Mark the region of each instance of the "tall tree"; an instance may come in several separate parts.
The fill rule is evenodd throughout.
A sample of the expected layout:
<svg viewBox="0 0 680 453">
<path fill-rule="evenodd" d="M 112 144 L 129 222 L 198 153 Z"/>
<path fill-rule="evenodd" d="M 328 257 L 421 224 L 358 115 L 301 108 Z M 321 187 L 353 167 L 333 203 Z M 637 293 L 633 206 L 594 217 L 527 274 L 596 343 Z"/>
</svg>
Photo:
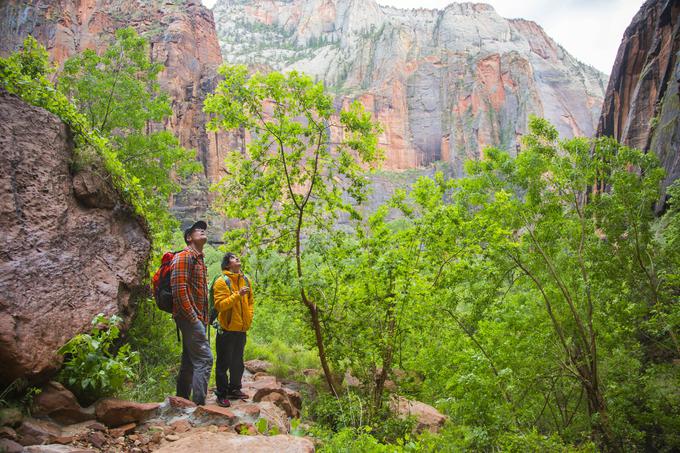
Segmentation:
<svg viewBox="0 0 680 453">
<path fill-rule="evenodd" d="M 173 133 L 162 128 L 162 123 L 172 112 L 168 97 L 160 88 L 157 78 L 164 66 L 150 61 L 148 41 L 130 28 L 116 30 L 115 41 L 100 55 L 89 49 L 67 60 L 58 82 L 58 88 L 72 100 L 87 119 L 90 127 L 109 139 L 112 148 L 127 171 L 139 180 L 147 195 L 162 210 L 167 204 L 168 196 L 180 189 L 175 176 L 184 176 L 200 171 L 201 165 L 195 158 L 195 151 L 183 148 Z"/>
<path fill-rule="evenodd" d="M 230 129 L 243 127 L 249 131 L 252 138 L 245 153 L 233 150 L 227 160 L 227 173 L 218 186 L 219 193 L 218 208 L 229 218 L 241 220 L 241 227 L 230 230 L 227 235 L 230 244 L 252 247 L 272 247 L 288 257 L 294 265 L 297 278 L 292 284 L 299 290 L 299 300 L 308 311 L 322 368 L 331 391 L 337 393 L 325 350 L 321 317 L 322 305 L 310 295 L 303 258 L 305 238 L 317 231 L 330 231 L 342 211 L 355 218 L 360 215 L 353 204 L 364 200 L 367 181 L 363 166 L 373 165 L 381 155 L 376 142 L 380 129 L 358 102 L 336 115 L 331 97 L 325 94 L 323 84 L 314 82 L 307 76 L 293 72 L 286 75 L 275 72 L 250 76 L 244 66 L 222 66 L 219 73 L 225 78 L 205 101 L 205 111 L 213 116 L 208 127 Z"/>
</svg>

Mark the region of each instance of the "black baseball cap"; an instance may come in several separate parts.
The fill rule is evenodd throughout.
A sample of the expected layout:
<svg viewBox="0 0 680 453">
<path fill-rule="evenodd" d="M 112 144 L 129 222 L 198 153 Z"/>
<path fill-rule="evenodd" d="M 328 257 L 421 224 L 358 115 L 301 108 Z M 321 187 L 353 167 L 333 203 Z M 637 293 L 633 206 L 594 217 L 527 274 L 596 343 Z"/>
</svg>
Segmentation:
<svg viewBox="0 0 680 453">
<path fill-rule="evenodd" d="M 196 222 L 190 227 L 184 231 L 184 237 L 185 243 L 189 244 L 188 243 L 187 236 L 191 234 L 194 230 L 199 229 L 205 230 L 207 229 L 207 225 L 205 221 L 200 220 Z"/>
</svg>

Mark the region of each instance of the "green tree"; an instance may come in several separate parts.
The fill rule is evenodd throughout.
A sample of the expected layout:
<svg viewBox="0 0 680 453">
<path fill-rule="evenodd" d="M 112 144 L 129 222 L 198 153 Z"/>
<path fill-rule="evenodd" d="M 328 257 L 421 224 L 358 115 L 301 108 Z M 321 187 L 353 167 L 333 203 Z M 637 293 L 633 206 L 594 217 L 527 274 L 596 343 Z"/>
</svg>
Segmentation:
<svg viewBox="0 0 680 453">
<path fill-rule="evenodd" d="M 625 421 L 636 397 L 623 377 L 641 379 L 644 368 L 638 337 L 651 334 L 645 324 L 657 312 L 670 310 L 673 299 L 658 271 L 659 253 L 653 235 L 653 205 L 663 173 L 654 155 L 632 150 L 607 138 L 559 140 L 555 129 L 545 121 L 533 117 L 521 152 L 516 159 L 496 149 L 486 149 L 482 160 L 467 162 L 468 177 L 445 185 L 423 180 L 416 185 L 413 196 L 423 211 L 425 258 L 444 270 L 434 286 L 435 296 L 475 347 L 499 386 L 498 396 L 504 399 L 515 420 L 513 430 L 527 425 L 526 412 L 517 416 L 522 407 L 539 407 L 537 423 L 552 404 L 562 416 L 554 428 L 566 429 L 585 408 L 593 439 L 605 450 L 617 451 L 638 436 Z M 513 325 L 538 340 L 529 351 L 537 366 L 554 368 L 542 399 L 530 386 L 518 397 L 516 386 L 527 386 L 528 380 L 516 382 L 510 370 L 521 371 L 522 365 L 502 343 L 490 347 L 483 344 L 488 338 L 505 343 Z M 673 350 L 673 323 L 654 339 L 668 350 Z M 537 361 L 539 349 L 555 358 L 552 363 Z M 576 392 L 562 392 L 574 383 L 578 384 Z M 518 317 L 515 310 L 526 307 L 525 315 Z M 527 370 L 537 378 L 538 368 Z"/>
<path fill-rule="evenodd" d="M 110 144 L 127 171 L 138 180 L 148 196 L 158 207 L 159 212 L 166 211 L 168 196 L 180 190 L 175 176 L 186 176 L 200 171 L 202 167 L 195 157 L 195 151 L 183 148 L 172 132 L 162 129 L 162 123 L 172 112 L 168 97 L 160 88 L 157 78 L 164 66 L 150 61 L 148 41 L 130 28 L 116 30 L 115 41 L 100 55 L 89 49 L 68 59 L 60 76 L 58 86 L 61 92 L 67 95 L 87 119 L 90 127 L 110 139 Z M 163 220 L 168 231 L 176 222 L 167 214 Z"/>
<path fill-rule="evenodd" d="M 380 129 L 358 102 L 336 116 L 331 97 L 325 94 L 322 83 L 313 83 L 309 77 L 294 72 L 284 75 L 276 72 L 249 76 L 244 66 L 222 66 L 218 72 L 225 78 L 205 101 L 205 111 L 212 116 L 209 128 L 232 129 L 242 127 L 250 131 L 252 139 L 244 155 L 237 151 L 230 153 L 227 163 L 227 176 L 220 182 L 218 207 L 227 217 L 242 221 L 241 226 L 228 232 L 227 237 L 231 244 L 256 248 L 265 246 L 274 248 L 294 262 L 296 279 L 289 283 L 299 292 L 299 300 L 308 310 L 322 367 L 331 391 L 337 393 L 326 355 L 320 318 L 322 305 L 310 296 L 303 259 L 305 252 L 302 241 L 317 231 L 330 231 L 340 212 L 348 213 L 353 219 L 360 216 L 350 200 L 361 203 L 365 196 L 366 179 L 363 165 L 372 165 L 380 156 L 376 141 Z"/>
</svg>

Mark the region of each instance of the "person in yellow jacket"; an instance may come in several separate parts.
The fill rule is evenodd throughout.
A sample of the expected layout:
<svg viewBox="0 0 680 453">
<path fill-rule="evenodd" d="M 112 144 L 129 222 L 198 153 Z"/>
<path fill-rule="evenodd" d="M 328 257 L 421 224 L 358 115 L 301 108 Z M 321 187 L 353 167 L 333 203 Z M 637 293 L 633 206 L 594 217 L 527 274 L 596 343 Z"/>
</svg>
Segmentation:
<svg viewBox="0 0 680 453">
<path fill-rule="evenodd" d="M 241 381 L 244 369 L 243 353 L 246 342 L 246 333 L 252 323 L 254 311 L 254 303 L 252 289 L 248 280 L 241 270 L 241 263 L 239 257 L 232 253 L 227 253 L 224 257 L 221 265 L 223 275 L 215 281 L 213 288 L 214 306 L 218 314 L 219 328 L 216 337 L 216 393 L 218 405 L 226 407 L 230 405 L 229 399 L 245 399 L 249 397 L 241 391 Z"/>
</svg>

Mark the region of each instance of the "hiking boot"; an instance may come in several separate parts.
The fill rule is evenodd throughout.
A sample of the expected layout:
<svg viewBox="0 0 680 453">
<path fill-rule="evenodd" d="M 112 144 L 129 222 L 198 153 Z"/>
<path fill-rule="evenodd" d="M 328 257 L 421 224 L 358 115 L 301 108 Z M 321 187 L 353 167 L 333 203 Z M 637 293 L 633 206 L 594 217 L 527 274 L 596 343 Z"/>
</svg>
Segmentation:
<svg viewBox="0 0 680 453">
<path fill-rule="evenodd" d="M 223 407 L 230 407 L 231 405 L 231 404 L 228 398 L 218 397 L 216 400 L 218 406 Z"/>
<path fill-rule="evenodd" d="M 250 397 L 239 389 L 236 390 L 232 390 L 228 392 L 227 398 L 232 399 L 240 399 L 245 400 L 249 398 Z"/>
</svg>

